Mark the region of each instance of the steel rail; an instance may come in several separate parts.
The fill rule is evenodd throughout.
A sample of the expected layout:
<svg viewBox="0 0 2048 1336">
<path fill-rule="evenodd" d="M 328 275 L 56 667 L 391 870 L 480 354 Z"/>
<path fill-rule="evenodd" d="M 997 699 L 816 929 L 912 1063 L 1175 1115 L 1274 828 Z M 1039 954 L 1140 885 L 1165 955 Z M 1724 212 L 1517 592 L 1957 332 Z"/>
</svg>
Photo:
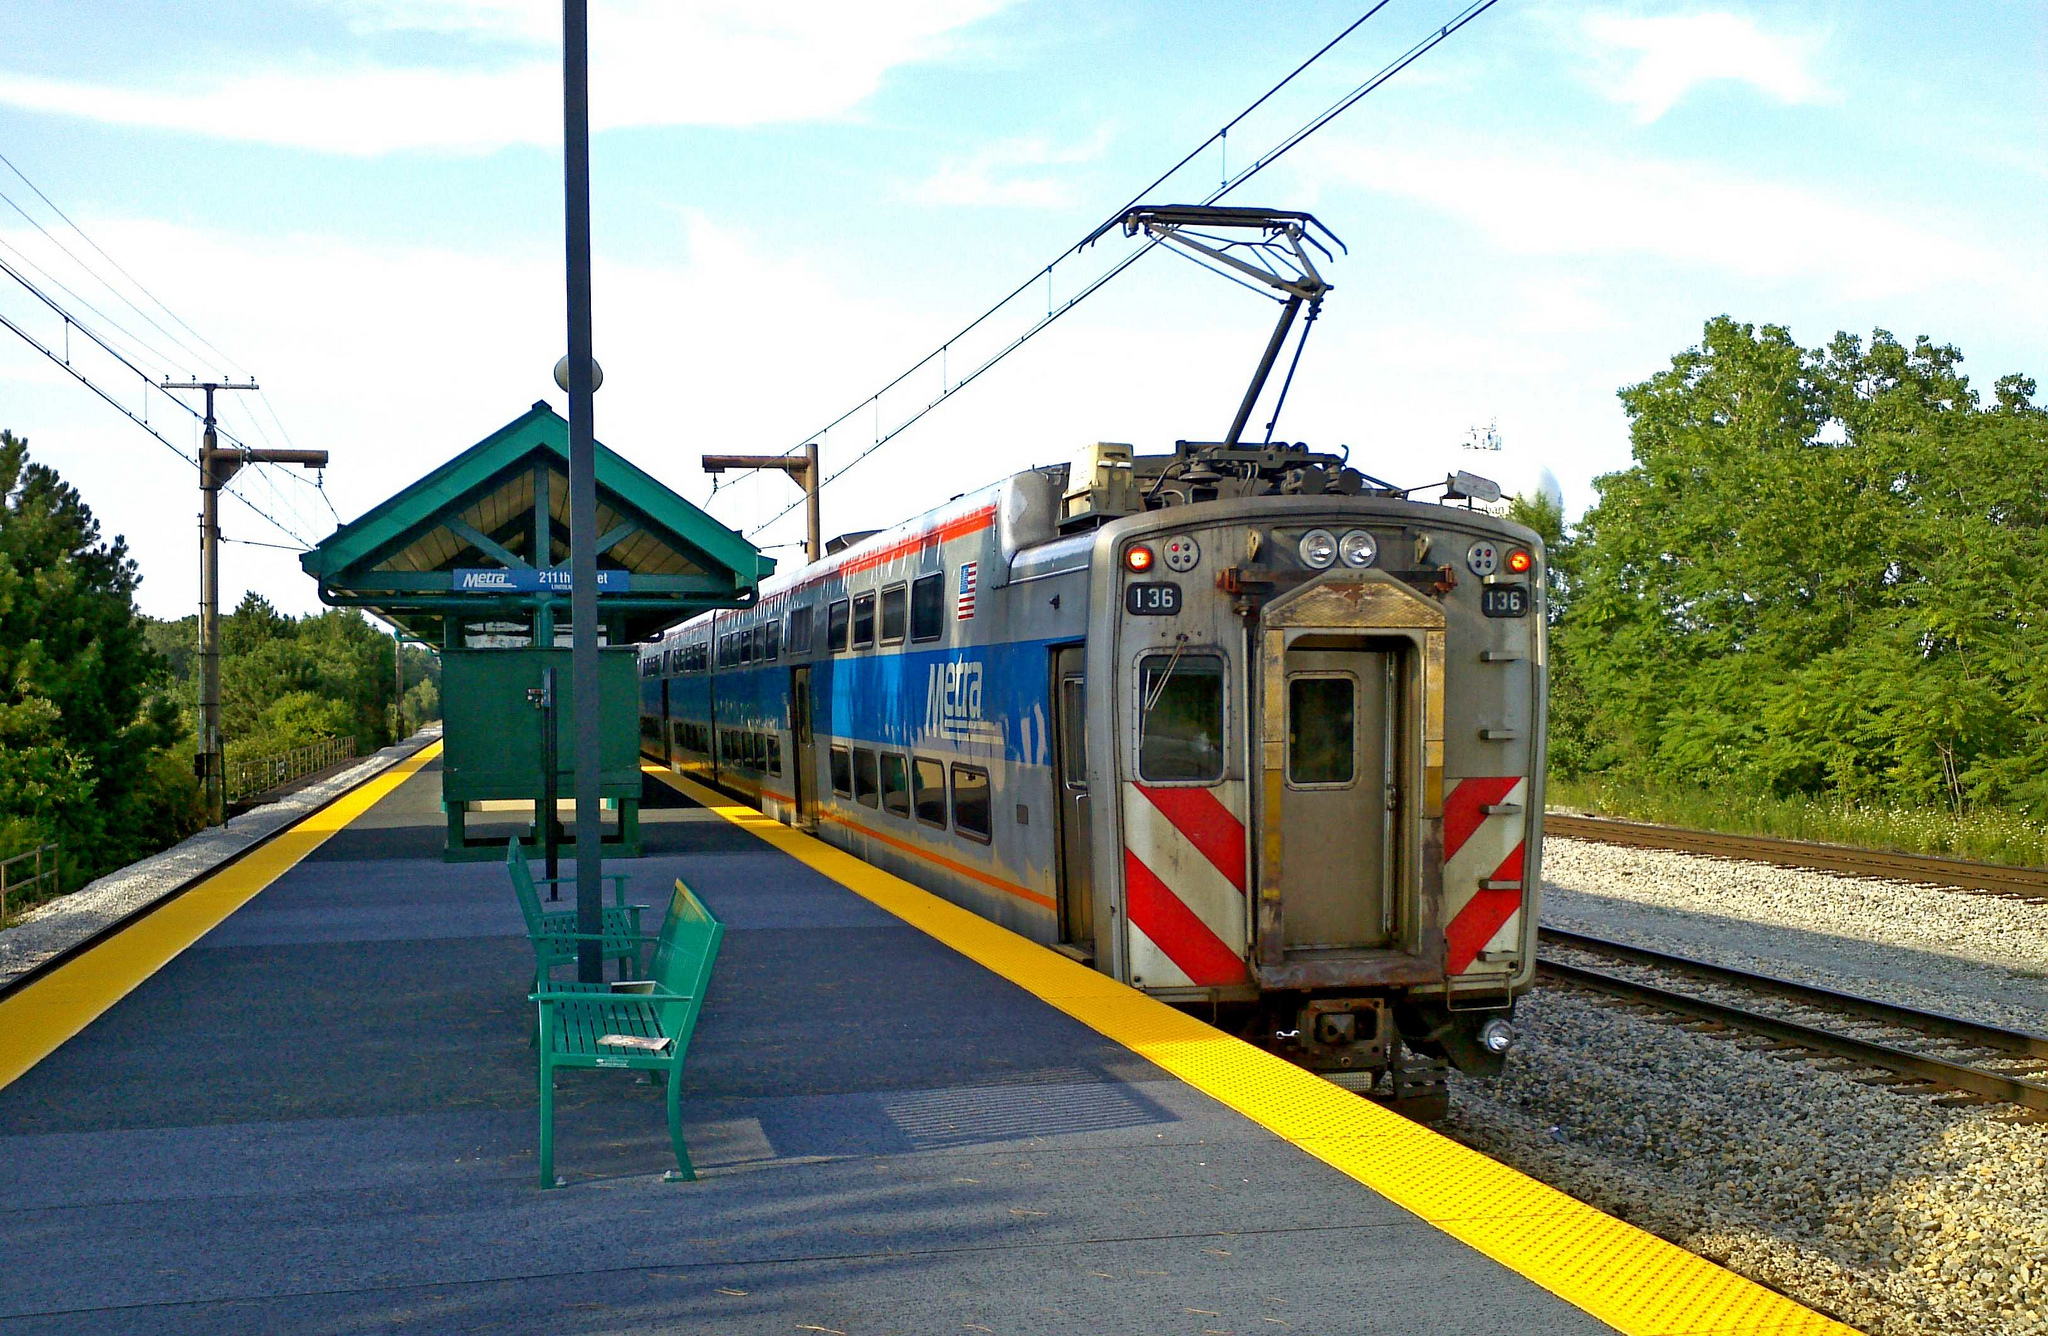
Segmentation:
<svg viewBox="0 0 2048 1336">
<path fill-rule="evenodd" d="M 1664 849 L 1746 861 L 1943 886 L 2037 902 L 2048 902 L 2048 869 L 2000 865 L 1974 861 L 1864 849 L 1804 840 L 1713 832 L 1609 818 L 1545 814 L 1544 829 L 1550 835 L 1630 847 Z"/>
<path fill-rule="evenodd" d="M 2048 1085 L 2002 1074 L 1781 1018 L 1544 957 L 1538 960 L 1539 969 L 1552 976 L 1631 1001 L 1825 1053 L 1943 1087 L 1968 1092 L 2048 1113 Z M 1754 975 L 1768 985 L 1783 982 Z"/>
<path fill-rule="evenodd" d="M 1831 1010 L 2018 1055 L 2048 1058 L 2048 1038 L 1952 1016 L 1745 970 L 1562 929 L 1542 927 L 1542 940 L 1709 979 L 1766 991 Z"/>
</svg>

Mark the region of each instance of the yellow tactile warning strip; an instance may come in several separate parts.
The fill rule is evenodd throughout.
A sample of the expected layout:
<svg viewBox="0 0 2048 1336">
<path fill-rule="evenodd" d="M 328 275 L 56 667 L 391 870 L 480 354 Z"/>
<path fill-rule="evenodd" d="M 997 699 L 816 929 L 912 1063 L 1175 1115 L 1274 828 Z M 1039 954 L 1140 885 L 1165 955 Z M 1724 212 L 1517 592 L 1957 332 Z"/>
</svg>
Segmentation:
<svg viewBox="0 0 2048 1336">
<path fill-rule="evenodd" d="M 1151 998 L 703 786 L 650 766 L 647 771 L 773 846 L 1136 1053 L 1581 1310 L 1631 1336 L 1853 1336 L 1852 1329 L 1562 1193 Z"/>
<path fill-rule="evenodd" d="M 274 836 L 136 920 L 0 1001 L 0 1089 L 9 1085 L 312 852 L 440 754 L 442 744 L 438 740 Z"/>
</svg>

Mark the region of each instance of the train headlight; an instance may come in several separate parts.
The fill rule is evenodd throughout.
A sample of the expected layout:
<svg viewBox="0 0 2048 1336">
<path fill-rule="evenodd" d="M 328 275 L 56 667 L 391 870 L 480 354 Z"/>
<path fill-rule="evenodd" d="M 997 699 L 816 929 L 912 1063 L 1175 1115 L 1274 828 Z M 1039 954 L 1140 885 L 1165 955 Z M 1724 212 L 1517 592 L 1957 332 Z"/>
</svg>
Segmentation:
<svg viewBox="0 0 2048 1336">
<path fill-rule="evenodd" d="M 1505 566 L 1508 571 L 1515 574 L 1525 574 L 1533 567 L 1533 555 L 1525 549 L 1516 548 L 1509 551 L 1505 560 Z"/>
<path fill-rule="evenodd" d="M 1141 544 L 1127 548 L 1124 557 L 1124 562 L 1128 569 L 1135 573 L 1143 573 L 1151 570 L 1155 559 L 1154 554 L 1150 548 Z"/>
<path fill-rule="evenodd" d="M 1320 570 L 1330 567 L 1338 557 L 1338 540 L 1326 529 L 1313 529 L 1304 534 L 1298 545 L 1298 551 L 1302 561 L 1311 568 Z"/>
<path fill-rule="evenodd" d="M 1353 530 L 1344 534 L 1338 544 L 1339 554 L 1346 565 L 1360 568 L 1370 566 L 1377 557 L 1377 543 L 1371 534 L 1362 530 Z"/>
<path fill-rule="evenodd" d="M 1479 1042 L 1489 1052 L 1495 1054 L 1505 1054 L 1512 1045 L 1515 1037 L 1512 1027 L 1507 1021 L 1496 1018 L 1487 1021 L 1480 1028 L 1478 1035 Z"/>
</svg>

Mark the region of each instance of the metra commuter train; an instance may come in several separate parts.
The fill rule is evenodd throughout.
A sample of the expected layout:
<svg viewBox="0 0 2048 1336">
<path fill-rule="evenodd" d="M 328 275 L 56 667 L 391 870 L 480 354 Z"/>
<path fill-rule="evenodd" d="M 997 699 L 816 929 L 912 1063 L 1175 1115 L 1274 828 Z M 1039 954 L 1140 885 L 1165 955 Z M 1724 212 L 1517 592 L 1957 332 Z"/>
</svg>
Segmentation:
<svg viewBox="0 0 2048 1336">
<path fill-rule="evenodd" d="M 1546 685 L 1543 550 L 1535 533 L 1478 509 L 1415 501 L 1303 446 L 1236 448 L 1181 442 L 1172 455 L 1133 457 L 1128 446 L 1096 445 L 1073 464 L 1023 472 L 889 530 L 836 540 L 823 559 L 766 584 L 756 606 L 698 617 L 642 650 L 643 745 L 651 758 L 729 790 L 887 870 L 1162 999 L 1182 1004 L 1320 1071 L 1367 1073 L 1392 1096 L 1434 1097 L 1446 1063 L 1494 1071 L 1513 1036 L 1504 1018 L 1534 973 Z"/>
</svg>

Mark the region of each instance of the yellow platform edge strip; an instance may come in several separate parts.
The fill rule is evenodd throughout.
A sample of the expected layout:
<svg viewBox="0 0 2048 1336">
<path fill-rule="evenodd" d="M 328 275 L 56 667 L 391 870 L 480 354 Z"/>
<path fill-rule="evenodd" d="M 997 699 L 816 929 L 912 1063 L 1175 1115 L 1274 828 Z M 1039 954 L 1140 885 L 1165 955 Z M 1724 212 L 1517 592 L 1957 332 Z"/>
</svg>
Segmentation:
<svg viewBox="0 0 2048 1336">
<path fill-rule="evenodd" d="M 1853 1329 L 1584 1203 L 1133 989 L 691 780 L 650 764 L 644 770 L 774 847 L 1158 1066 L 1479 1252 L 1629 1336 L 1852 1336 Z"/>
<path fill-rule="evenodd" d="M 258 845 L 237 859 L 0 1001 L 0 1089 L 12 1083 L 329 839 L 363 814 L 441 753 L 442 743 L 435 741 Z"/>
</svg>

